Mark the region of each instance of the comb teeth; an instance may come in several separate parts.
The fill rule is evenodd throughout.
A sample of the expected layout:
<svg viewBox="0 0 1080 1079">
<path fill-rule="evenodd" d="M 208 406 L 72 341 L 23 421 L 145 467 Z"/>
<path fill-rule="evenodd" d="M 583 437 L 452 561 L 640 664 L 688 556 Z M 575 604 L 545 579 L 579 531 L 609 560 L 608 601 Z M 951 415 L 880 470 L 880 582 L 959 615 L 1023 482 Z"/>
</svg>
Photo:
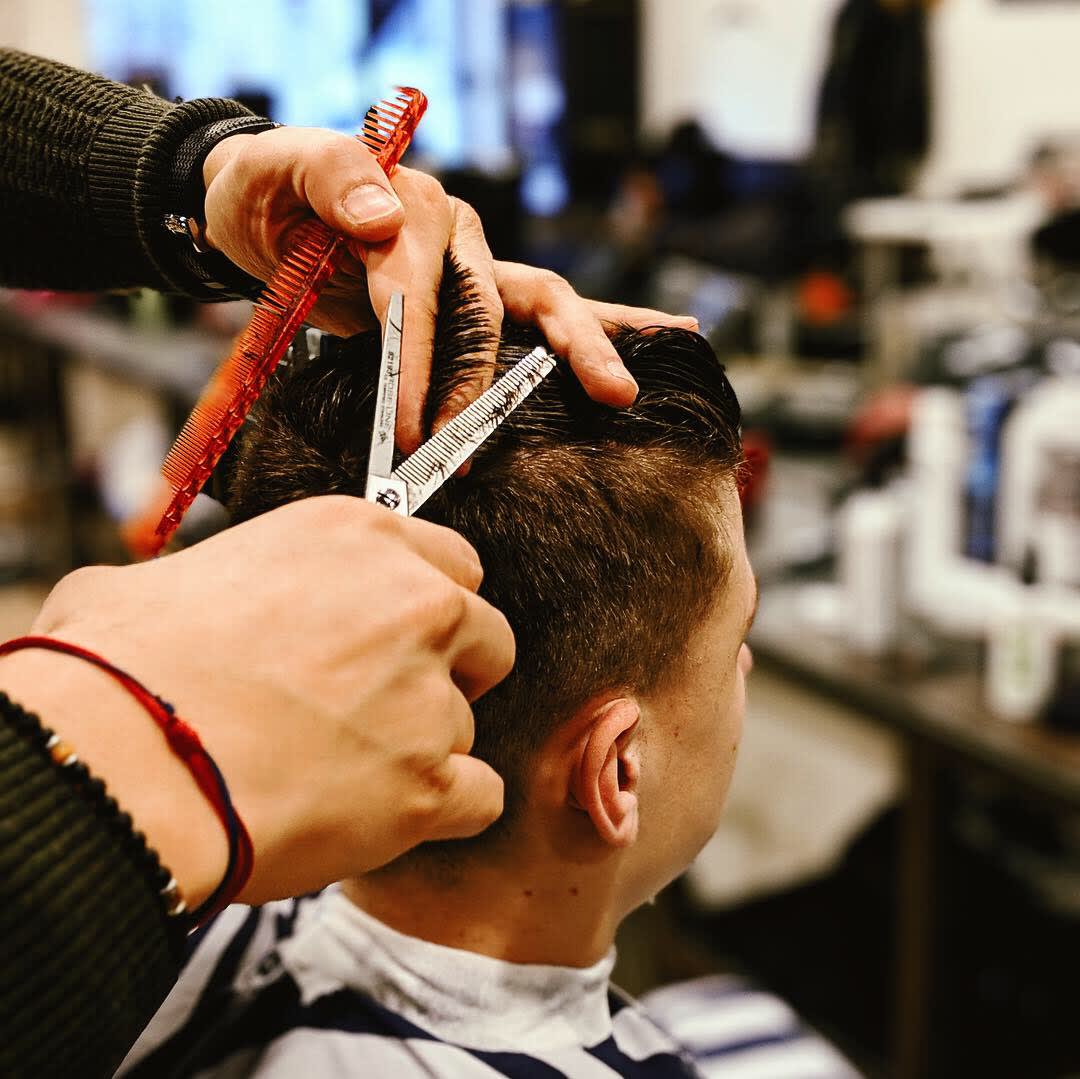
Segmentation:
<svg viewBox="0 0 1080 1079">
<path fill-rule="evenodd" d="M 305 229 L 304 235 L 268 283 L 249 324 L 201 396 L 163 464 L 162 473 L 177 494 L 166 515 L 173 524 L 171 513 L 179 506 L 174 526 L 207 479 L 260 393 L 274 368 L 317 298 L 320 285 L 337 269 L 345 244 L 321 222 L 311 222 Z"/>
<path fill-rule="evenodd" d="M 315 219 L 298 228 L 294 244 L 266 285 L 250 321 L 210 381 L 172 447 L 161 470 L 167 486 L 124 531 L 129 546 L 139 558 L 156 554 L 166 543 L 236 433 L 327 282 L 339 266 L 347 248 L 343 238 Z M 388 176 L 403 154 L 428 103 L 424 93 L 413 88 L 400 87 L 394 99 L 381 101 L 369 110 L 358 138 L 372 150 Z"/>
<path fill-rule="evenodd" d="M 388 172 L 396 166 L 404 152 L 415 128 L 427 108 L 427 98 L 420 90 L 410 87 L 399 87 L 394 99 L 384 99 L 371 107 L 365 117 L 359 137 L 377 156 L 380 163 Z"/>
</svg>

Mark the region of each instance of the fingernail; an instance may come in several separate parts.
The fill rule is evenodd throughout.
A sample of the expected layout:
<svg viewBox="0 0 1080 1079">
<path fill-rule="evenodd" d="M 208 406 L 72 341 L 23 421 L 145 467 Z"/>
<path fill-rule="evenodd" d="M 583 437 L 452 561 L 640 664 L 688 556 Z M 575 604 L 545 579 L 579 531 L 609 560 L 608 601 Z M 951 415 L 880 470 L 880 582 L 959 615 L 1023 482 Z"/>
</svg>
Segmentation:
<svg viewBox="0 0 1080 1079">
<path fill-rule="evenodd" d="M 699 322 L 697 318 L 691 315 L 681 315 L 676 317 L 676 320 L 691 329 L 697 330 L 699 327 Z"/>
<path fill-rule="evenodd" d="M 613 360 L 607 363 L 607 370 L 612 376 L 633 386 L 635 392 L 639 389 L 636 381 L 622 364 Z"/>
<path fill-rule="evenodd" d="M 368 182 L 355 187 L 343 199 L 343 212 L 356 225 L 363 225 L 384 218 L 401 209 L 401 203 L 395 194 L 376 183 Z"/>
</svg>

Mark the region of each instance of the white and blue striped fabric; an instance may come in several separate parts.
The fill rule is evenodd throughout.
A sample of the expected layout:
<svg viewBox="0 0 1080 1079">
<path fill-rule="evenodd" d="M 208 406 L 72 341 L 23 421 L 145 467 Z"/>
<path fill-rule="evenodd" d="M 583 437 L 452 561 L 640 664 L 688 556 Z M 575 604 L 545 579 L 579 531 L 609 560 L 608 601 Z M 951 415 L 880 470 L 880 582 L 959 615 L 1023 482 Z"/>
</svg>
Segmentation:
<svg viewBox="0 0 1080 1079">
<path fill-rule="evenodd" d="M 260 908 L 231 907 L 193 938 L 189 960 L 179 981 L 116 1075 L 129 1079 L 180 1077 L 227 1079 L 350 1079 L 358 1077 L 494 1079 L 503 1076 L 525 1079 L 612 1079 L 617 1076 L 665 1079 L 697 1075 L 727 1076 L 713 1066 L 725 1058 L 717 1038 L 705 1034 L 697 1004 L 708 1001 L 698 990 L 684 1002 L 657 994 L 661 1020 L 707 1048 L 696 1066 L 683 1045 L 636 1004 L 611 991 L 608 981 L 614 954 L 587 969 L 514 964 L 404 936 L 379 923 L 332 888 L 317 896 L 268 904 Z M 757 1075 L 849 1078 L 853 1071 L 732 1071 L 732 1076 Z M 786 1039 L 761 1041 L 762 1023 L 747 1027 L 748 1036 L 773 1055 Z M 736 1063 L 745 1064 L 748 1037 L 734 1038 Z M 737 999 L 718 995 L 719 1015 Z"/>
<path fill-rule="evenodd" d="M 640 1002 L 652 1018 L 689 1052 L 705 1079 L 858 1079 L 862 1075 L 833 1046 L 805 1024 L 783 1000 L 734 975 L 716 975 L 691 981 L 678 983 L 650 992 Z"/>
</svg>

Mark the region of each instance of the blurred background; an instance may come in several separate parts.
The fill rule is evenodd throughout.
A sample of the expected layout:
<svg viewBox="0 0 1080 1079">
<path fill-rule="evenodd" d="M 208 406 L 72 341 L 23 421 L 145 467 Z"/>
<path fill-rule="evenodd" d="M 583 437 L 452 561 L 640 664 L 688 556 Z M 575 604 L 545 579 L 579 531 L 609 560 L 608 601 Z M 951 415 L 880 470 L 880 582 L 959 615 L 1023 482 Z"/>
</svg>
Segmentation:
<svg viewBox="0 0 1080 1079">
<path fill-rule="evenodd" d="M 751 478 L 744 495 L 750 548 L 762 591 L 744 746 L 724 825 L 687 876 L 624 927 L 618 976 L 633 991 L 708 972 L 736 971 L 785 999 L 868 1075 L 1055 1077 L 1080 1074 L 1076 979 L 1080 966 L 1080 36 L 1078 0 L 177 0 L 6 0 L 0 7 L 0 41 L 173 96 L 232 96 L 278 121 L 354 130 L 369 105 L 396 83 L 420 85 L 432 101 L 409 158 L 479 209 L 495 256 L 551 266 L 587 295 L 693 314 L 726 361 L 743 404 Z M 104 296 L 0 293 L 0 634 L 22 633 L 52 581 L 80 563 L 124 560 L 116 524 L 136 508 L 195 396 L 247 315 L 245 303 L 205 306 L 151 293 Z"/>
</svg>

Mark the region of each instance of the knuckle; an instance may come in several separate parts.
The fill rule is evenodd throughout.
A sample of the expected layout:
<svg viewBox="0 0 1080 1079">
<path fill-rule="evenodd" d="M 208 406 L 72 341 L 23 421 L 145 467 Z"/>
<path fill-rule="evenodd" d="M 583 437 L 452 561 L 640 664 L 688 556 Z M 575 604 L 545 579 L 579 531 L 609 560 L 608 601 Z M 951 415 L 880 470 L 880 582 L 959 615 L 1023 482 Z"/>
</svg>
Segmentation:
<svg viewBox="0 0 1080 1079">
<path fill-rule="evenodd" d="M 425 324 L 434 325 L 438 316 L 437 298 L 435 294 L 426 292 L 414 299 L 410 297 L 409 304 L 412 309 L 412 314 L 420 321 Z"/>
<path fill-rule="evenodd" d="M 422 172 L 413 172 L 409 178 L 418 193 L 433 200 L 437 198 L 448 203 L 448 198 L 441 183 L 432 175 Z"/>
<path fill-rule="evenodd" d="M 463 577 L 463 584 L 474 591 L 478 588 L 483 579 L 484 570 L 477 550 L 459 533 L 447 528 L 446 542 L 448 547 L 454 549 L 455 557 L 460 561 Z"/>
<path fill-rule="evenodd" d="M 388 512 L 356 496 L 341 494 L 331 494 L 310 497 L 289 506 L 295 508 L 297 532 L 322 545 L 327 553 L 342 547 L 352 550 L 360 543 L 369 543 L 377 539 L 397 541 L 400 537 L 403 518 Z"/>
<path fill-rule="evenodd" d="M 430 619 L 433 632 L 439 641 L 448 641 L 456 635 L 468 616 L 468 593 L 461 587 L 456 585 L 447 578 L 441 577 L 437 586 L 432 589 Z"/>
<path fill-rule="evenodd" d="M 457 416 L 476 400 L 486 388 L 482 379 L 475 375 L 467 382 L 462 384 L 453 390 L 441 403 L 439 413 L 440 417 L 447 418 Z"/>
<path fill-rule="evenodd" d="M 427 213 L 439 212 L 449 217 L 451 210 L 451 203 L 441 183 L 434 177 L 429 174 L 410 169 L 400 168 L 395 172 L 394 185 L 402 197 L 414 202 L 422 202 Z"/>
<path fill-rule="evenodd" d="M 475 228 L 482 231 L 481 219 L 475 209 L 470 204 L 456 196 L 447 196 L 458 224 L 467 228 Z"/>
<path fill-rule="evenodd" d="M 497 331 L 502 324 L 504 315 L 504 306 L 497 289 L 491 283 L 481 280 L 477 280 L 474 285 L 477 298 L 484 309 L 493 329 Z"/>
<path fill-rule="evenodd" d="M 415 789 L 412 807 L 412 816 L 415 826 L 426 831 L 434 821 L 441 815 L 448 792 L 448 784 L 439 769 L 429 769 Z"/>
<path fill-rule="evenodd" d="M 484 579 L 484 569 L 478 555 L 471 548 L 467 548 L 467 552 L 463 559 L 463 586 L 474 593 L 478 591 Z"/>
<path fill-rule="evenodd" d="M 550 293 L 561 295 L 571 294 L 576 295 L 575 291 L 566 279 L 554 271 L 548 270 L 543 270 L 540 282 L 544 290 Z"/>
<path fill-rule="evenodd" d="M 480 247 L 490 259 L 490 254 L 482 221 L 476 210 L 468 203 L 461 199 L 454 196 L 449 196 L 448 200 L 453 219 L 455 237 L 466 240 L 474 247 Z"/>
<path fill-rule="evenodd" d="M 510 674 L 516 661 L 516 640 L 511 626 L 507 618 L 497 609 L 493 608 L 499 619 L 499 627 L 498 634 L 502 639 L 503 650 L 499 658 L 498 666 L 492 669 L 492 674 L 497 676 L 496 681 L 501 681 Z"/>
<path fill-rule="evenodd" d="M 475 735 L 475 727 L 472 712 L 464 695 L 448 671 L 444 678 L 440 698 L 441 735 L 444 740 L 442 744 L 445 754 L 454 752 L 466 753 L 471 750 Z"/>
<path fill-rule="evenodd" d="M 455 744 L 456 751 L 467 754 L 472 750 L 476 736 L 474 716 L 471 709 L 461 693 L 455 686 L 455 698 L 452 706 L 461 716 Z M 465 711 L 461 712 L 463 706 Z"/>
<path fill-rule="evenodd" d="M 466 613 L 465 609 L 464 592 L 440 571 L 424 561 L 410 566 L 407 575 L 402 575 L 401 581 L 403 601 L 399 609 L 399 616 L 403 622 L 413 627 L 418 637 L 434 646 L 436 654 L 444 648 L 456 633 Z M 430 700 L 432 688 L 429 684 L 423 690 Z"/>
<path fill-rule="evenodd" d="M 295 504 L 308 526 L 322 533 L 350 523 L 357 511 L 358 500 L 348 496 L 331 494 L 312 497 Z"/>
<path fill-rule="evenodd" d="M 454 785 L 453 778 L 453 773 L 445 759 L 441 759 L 434 765 L 426 770 L 422 777 L 423 800 L 432 812 L 439 810 L 444 804 Z"/>
<path fill-rule="evenodd" d="M 445 756 L 436 757 L 428 754 L 417 754 L 408 761 L 410 780 L 409 793 L 405 809 L 414 827 L 422 829 L 431 821 L 440 815 L 453 784 L 452 772 L 448 769 Z"/>
<path fill-rule="evenodd" d="M 312 176 L 341 168 L 352 169 L 371 156 L 366 147 L 358 140 L 337 132 L 327 131 L 319 131 L 320 138 L 314 139 L 305 154 L 306 159 L 305 163 L 311 171 Z"/>
<path fill-rule="evenodd" d="M 567 304 L 578 299 L 577 294 L 571 285 L 563 278 L 552 271 L 544 271 L 536 283 L 537 306 L 546 313 L 554 313 Z"/>
<path fill-rule="evenodd" d="M 104 566 L 87 566 L 73 570 L 56 583 L 46 598 L 35 621 L 35 628 L 42 631 L 57 624 L 59 620 L 76 611 L 94 594 L 102 583 L 112 575 L 114 569 Z"/>
<path fill-rule="evenodd" d="M 110 571 L 108 567 L 102 566 L 84 566 L 76 569 L 69 573 L 56 584 L 48 597 L 49 601 L 59 601 L 75 597 L 95 587 Z"/>
<path fill-rule="evenodd" d="M 442 762 L 454 740 L 453 719 L 460 710 L 462 698 L 451 677 L 449 666 L 443 661 L 437 660 L 425 677 L 429 722 L 427 732 L 429 754 L 428 765 L 437 765 Z"/>
</svg>

